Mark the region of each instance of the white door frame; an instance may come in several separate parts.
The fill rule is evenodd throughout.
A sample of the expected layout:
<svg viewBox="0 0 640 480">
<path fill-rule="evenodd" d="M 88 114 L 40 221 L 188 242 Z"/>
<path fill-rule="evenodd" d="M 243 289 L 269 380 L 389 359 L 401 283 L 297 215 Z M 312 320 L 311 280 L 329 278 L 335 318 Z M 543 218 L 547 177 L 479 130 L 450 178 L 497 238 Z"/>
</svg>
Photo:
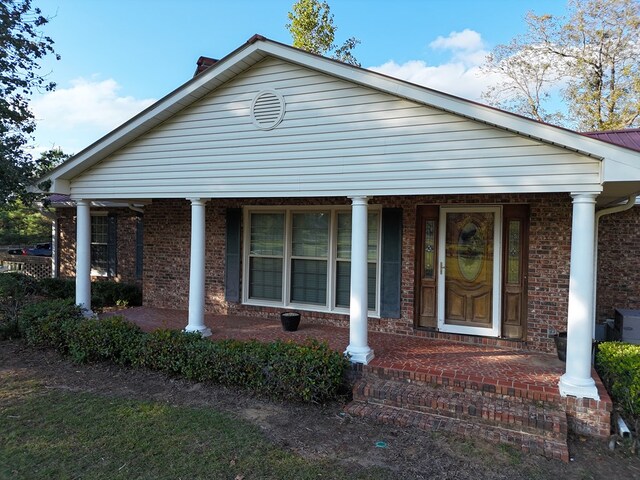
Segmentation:
<svg viewBox="0 0 640 480">
<path fill-rule="evenodd" d="M 501 316 L 501 298 L 502 246 L 501 242 L 502 234 L 502 206 L 483 206 L 467 205 L 465 206 L 441 206 L 439 218 L 438 257 L 439 258 L 438 275 L 438 329 L 443 332 L 475 335 L 496 337 L 500 336 Z M 494 213 L 494 250 L 493 273 L 492 312 L 492 328 L 473 327 L 445 324 L 445 292 L 446 252 L 446 217 L 448 213 L 459 213 L 461 212 L 469 213 L 484 212 Z"/>
</svg>

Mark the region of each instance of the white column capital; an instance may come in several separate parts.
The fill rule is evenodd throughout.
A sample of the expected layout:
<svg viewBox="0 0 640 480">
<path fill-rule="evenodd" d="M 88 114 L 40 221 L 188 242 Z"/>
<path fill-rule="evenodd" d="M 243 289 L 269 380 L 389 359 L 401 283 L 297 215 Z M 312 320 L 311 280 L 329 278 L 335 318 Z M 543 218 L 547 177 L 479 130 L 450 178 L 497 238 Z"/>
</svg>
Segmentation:
<svg viewBox="0 0 640 480">
<path fill-rule="evenodd" d="M 369 197 L 367 196 L 362 196 L 358 195 L 360 196 L 349 196 L 348 198 L 352 201 L 352 205 L 368 205 Z"/>
<path fill-rule="evenodd" d="M 191 197 L 186 200 L 190 201 L 193 206 L 205 206 L 208 201 L 210 200 L 209 198 Z"/>
<path fill-rule="evenodd" d="M 91 200 L 81 199 L 76 199 L 75 202 L 77 207 L 84 207 L 89 206 L 89 208 L 91 204 Z"/>
<path fill-rule="evenodd" d="M 571 193 L 573 203 L 595 203 L 598 196 L 599 196 L 599 192 L 581 192 L 579 193 Z"/>
</svg>

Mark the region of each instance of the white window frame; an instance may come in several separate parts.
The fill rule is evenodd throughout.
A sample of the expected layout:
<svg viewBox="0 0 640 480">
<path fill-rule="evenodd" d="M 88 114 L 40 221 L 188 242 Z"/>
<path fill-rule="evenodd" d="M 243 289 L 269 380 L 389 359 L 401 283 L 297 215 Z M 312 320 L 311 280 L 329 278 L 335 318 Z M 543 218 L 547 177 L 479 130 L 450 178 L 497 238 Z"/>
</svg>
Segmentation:
<svg viewBox="0 0 640 480">
<path fill-rule="evenodd" d="M 90 227 L 92 230 L 93 217 L 107 217 L 109 212 L 103 211 L 99 211 L 95 212 L 91 211 L 90 214 L 91 218 Z M 91 276 L 98 277 L 108 277 L 108 271 L 102 271 L 95 269 L 91 264 Z M 98 242 L 93 242 L 93 232 L 91 229 L 90 234 L 90 255 L 92 254 L 91 250 L 94 244 L 98 244 Z M 108 254 L 108 237 L 106 245 L 107 247 L 107 256 Z M 107 237 L 108 235 L 108 222 L 107 224 Z"/>
<path fill-rule="evenodd" d="M 288 205 L 286 206 L 248 206 L 243 208 L 243 235 L 242 302 L 245 305 L 286 308 L 293 308 L 304 311 L 311 311 L 327 313 L 349 314 L 349 308 L 335 306 L 337 247 L 337 213 L 353 213 L 349 205 L 318 205 L 310 206 Z M 291 293 L 290 289 L 292 251 L 292 214 L 297 213 L 305 213 L 324 210 L 330 214 L 329 229 L 329 239 L 327 265 L 327 303 L 323 305 L 290 302 Z M 283 301 L 273 301 L 254 299 L 249 299 L 249 266 L 251 234 L 251 226 L 250 221 L 252 213 L 281 213 L 285 215 L 282 288 Z M 369 204 L 368 213 L 374 212 L 378 214 L 376 269 L 376 308 L 368 310 L 368 315 L 374 318 L 379 318 L 380 306 L 382 214 L 380 206 Z"/>
</svg>

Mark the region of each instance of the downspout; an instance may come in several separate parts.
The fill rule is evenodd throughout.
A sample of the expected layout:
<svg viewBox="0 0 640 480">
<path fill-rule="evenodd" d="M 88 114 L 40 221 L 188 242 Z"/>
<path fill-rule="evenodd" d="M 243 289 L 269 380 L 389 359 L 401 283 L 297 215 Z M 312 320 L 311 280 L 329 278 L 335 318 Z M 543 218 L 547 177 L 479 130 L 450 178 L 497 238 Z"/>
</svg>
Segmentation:
<svg viewBox="0 0 640 480">
<path fill-rule="evenodd" d="M 596 212 L 595 219 L 595 238 L 594 261 L 594 286 L 593 305 L 592 338 L 595 339 L 595 330 L 597 313 L 596 308 L 598 269 L 598 248 L 599 220 L 603 216 L 622 212 L 631 209 L 635 204 L 638 194 L 633 194 L 628 197 L 626 203 L 603 209 Z"/>
</svg>

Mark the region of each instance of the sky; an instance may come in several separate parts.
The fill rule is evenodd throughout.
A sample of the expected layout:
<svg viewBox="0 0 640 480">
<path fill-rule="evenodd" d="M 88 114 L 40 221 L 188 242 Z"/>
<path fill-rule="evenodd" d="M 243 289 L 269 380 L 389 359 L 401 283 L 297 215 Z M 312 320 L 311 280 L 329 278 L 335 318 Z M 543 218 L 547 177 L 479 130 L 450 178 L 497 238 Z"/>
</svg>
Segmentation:
<svg viewBox="0 0 640 480">
<path fill-rule="evenodd" d="M 294 0 L 33 0 L 51 20 L 42 30 L 55 41 L 54 47 L 62 60 L 56 61 L 51 57 L 41 61 L 41 72 L 57 84 L 57 91 L 35 95 L 31 103 L 37 122 L 34 154 L 52 148 L 60 148 L 66 153 L 77 153 L 192 77 L 199 55 L 222 58 L 243 44 L 256 33 L 279 42 L 291 44 L 291 37 L 285 26 Z M 566 0 L 329 0 L 338 45 L 352 35 L 362 41 L 353 53 L 363 67 L 476 101 L 485 87 L 497 80 L 481 73 L 479 68 L 488 52 L 497 45 L 525 32 L 524 19 L 526 12 L 564 14 Z"/>
</svg>

